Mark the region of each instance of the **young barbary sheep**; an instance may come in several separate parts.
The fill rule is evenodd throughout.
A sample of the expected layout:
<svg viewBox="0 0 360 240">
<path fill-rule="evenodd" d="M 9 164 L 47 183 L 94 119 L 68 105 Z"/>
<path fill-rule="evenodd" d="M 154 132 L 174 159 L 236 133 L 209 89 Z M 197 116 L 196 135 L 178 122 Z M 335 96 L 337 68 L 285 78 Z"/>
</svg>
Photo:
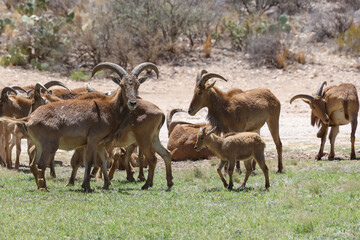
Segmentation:
<svg viewBox="0 0 360 240">
<path fill-rule="evenodd" d="M 251 158 L 254 158 L 257 163 L 264 173 L 265 179 L 265 187 L 266 189 L 270 187 L 268 171 L 268 167 L 265 163 L 264 153 L 265 143 L 258 133 L 249 132 L 235 133 L 230 133 L 223 136 L 219 136 L 213 133 L 217 129 L 215 127 L 206 133 L 206 128 L 201 129 L 197 136 L 197 141 L 195 147 L 197 151 L 207 146 L 221 161 L 217 169 L 217 171 L 224 185 L 224 187 L 230 190 L 233 188 L 233 181 L 232 177 L 234 169 L 235 163 L 237 160 L 243 161 L 246 169 L 246 174 L 243 182 L 240 187 L 245 187 L 248 178 L 253 171 Z M 222 173 L 222 169 L 227 161 L 229 164 L 228 172 L 229 176 L 229 183 L 228 185 Z"/>
</svg>

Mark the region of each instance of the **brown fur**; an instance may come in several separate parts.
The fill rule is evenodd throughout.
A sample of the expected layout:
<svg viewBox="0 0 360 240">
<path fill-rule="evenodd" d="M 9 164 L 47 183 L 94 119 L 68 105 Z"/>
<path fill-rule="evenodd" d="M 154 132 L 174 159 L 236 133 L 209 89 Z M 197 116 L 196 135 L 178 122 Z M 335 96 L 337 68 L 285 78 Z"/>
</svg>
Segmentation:
<svg viewBox="0 0 360 240">
<path fill-rule="evenodd" d="M 225 137 L 221 137 L 214 134 L 214 129 L 206 133 L 204 128 L 198 132 L 196 144 L 195 148 L 198 150 L 207 147 L 221 160 L 217 170 L 220 177 L 225 187 L 231 190 L 233 187 L 233 182 L 232 177 L 236 161 L 243 161 L 246 169 L 246 174 L 241 187 L 245 187 L 248 178 L 253 170 L 252 167 L 251 160 L 253 157 L 264 173 L 265 179 L 265 188 L 270 187 L 268 171 L 265 161 L 264 153 L 265 143 L 258 133 L 245 132 L 228 135 Z M 222 169 L 226 162 L 229 164 L 228 174 L 230 180 L 228 185 L 222 173 Z"/>
<path fill-rule="evenodd" d="M 282 172 L 283 168 L 282 161 L 282 145 L 279 134 L 280 101 L 267 89 L 254 89 L 243 91 L 239 89 L 235 89 L 228 92 L 223 92 L 219 89 L 212 86 L 215 84 L 201 84 L 201 80 L 200 83 L 195 86 L 194 94 L 188 111 L 190 115 L 195 115 L 201 108 L 208 107 L 208 112 L 207 119 L 209 120 L 211 125 L 217 127 L 217 133 L 238 132 L 258 132 L 266 122 L 276 146 L 278 155 L 278 172 Z"/>
<path fill-rule="evenodd" d="M 189 160 L 207 159 L 214 155 L 211 151 L 207 149 L 203 149 L 199 151 L 195 151 L 194 148 L 198 131 L 203 127 L 209 127 L 210 125 L 205 123 L 193 124 L 187 122 L 181 121 L 172 121 L 173 115 L 177 112 L 186 112 L 181 109 L 174 109 L 170 111 L 167 117 L 167 122 L 168 132 L 169 138 L 167 147 L 171 154 L 171 159 L 177 161 L 190 159 Z"/>
<path fill-rule="evenodd" d="M 324 154 L 323 151 L 329 126 L 331 129 L 329 136 L 331 147 L 330 153 L 328 157 L 330 159 L 335 157 L 334 147 L 336 137 L 339 131 L 339 126 L 351 123 L 352 130 L 350 139 L 351 141 L 351 159 L 355 159 L 356 157 L 354 145 L 355 145 L 355 134 L 357 126 L 357 119 L 359 108 L 359 101 L 356 87 L 352 84 L 348 83 L 344 83 L 337 86 L 332 86 L 327 88 L 321 92 L 322 88 L 318 90 L 319 94 L 314 97 L 308 95 L 302 94 L 294 96 L 291 100 L 290 103 L 298 98 L 302 98 L 304 102 L 308 104 L 312 110 L 311 117 L 311 122 L 312 126 L 317 125 L 320 129 L 317 134 L 317 138 L 321 138 L 321 143 L 319 151 L 315 158 L 319 161 Z M 322 86 L 326 83 L 325 81 Z"/>
</svg>

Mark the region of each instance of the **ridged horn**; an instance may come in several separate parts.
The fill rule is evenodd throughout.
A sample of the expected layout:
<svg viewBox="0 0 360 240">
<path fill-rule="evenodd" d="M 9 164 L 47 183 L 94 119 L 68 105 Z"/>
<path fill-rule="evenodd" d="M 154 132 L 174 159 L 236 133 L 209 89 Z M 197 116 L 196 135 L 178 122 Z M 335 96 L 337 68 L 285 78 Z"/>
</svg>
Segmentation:
<svg viewBox="0 0 360 240">
<path fill-rule="evenodd" d="M 178 112 L 186 112 L 185 110 L 181 109 L 172 109 L 168 114 L 166 120 L 167 124 L 167 128 L 169 131 L 170 125 L 172 122 L 173 115 Z"/>
<path fill-rule="evenodd" d="M 159 72 L 157 66 L 154 64 L 149 62 L 145 62 L 143 63 L 142 63 L 138 65 L 132 70 L 131 74 L 137 77 L 138 77 L 141 72 L 146 69 L 150 69 L 154 71 L 156 74 L 158 79 L 159 75 Z"/>
<path fill-rule="evenodd" d="M 50 81 L 46 82 L 43 86 L 44 89 L 46 89 L 46 91 L 53 86 L 60 86 L 68 90 L 68 91 L 72 91 L 62 82 L 58 81 L 53 80 L 55 81 Z"/>
<path fill-rule="evenodd" d="M 207 135 L 209 135 L 215 132 L 217 128 L 215 125 L 213 128 L 208 131 Z"/>
<path fill-rule="evenodd" d="M 114 63 L 108 62 L 104 62 L 97 65 L 93 68 L 91 77 L 92 77 L 99 71 L 103 69 L 108 69 L 112 70 L 120 76 L 120 78 L 123 78 L 123 76 L 128 74 L 125 69 L 124 69 L 120 66 Z"/>
<path fill-rule="evenodd" d="M 213 78 L 217 78 L 221 79 L 225 81 L 227 81 L 224 77 L 218 74 L 212 73 L 207 73 L 203 75 L 198 83 L 198 85 L 205 85 L 205 84 L 209 79 Z"/>
<path fill-rule="evenodd" d="M 26 93 L 26 90 L 23 88 L 19 86 L 12 86 L 11 88 L 16 90 L 20 92 L 20 91 Z"/>
<path fill-rule="evenodd" d="M 199 82 L 201 79 L 202 75 L 207 74 L 205 73 L 209 73 L 205 70 L 203 70 L 199 71 L 199 73 L 197 75 L 196 79 L 196 83 L 200 83 Z"/>
<path fill-rule="evenodd" d="M 323 89 L 324 86 L 328 84 L 327 83 L 325 80 L 320 86 L 316 93 L 317 96 L 321 97 Z"/>
<path fill-rule="evenodd" d="M 17 96 L 17 91 L 10 87 L 4 87 L 1 92 L 1 99 L 2 101 L 6 101 L 8 97 L 7 94 L 8 92 L 12 92 L 16 94 Z"/>
<path fill-rule="evenodd" d="M 49 92 L 47 88 L 43 85 L 40 83 L 36 83 L 34 89 L 34 96 L 40 96 L 40 90 L 43 94 L 46 90 L 46 92 Z"/>
<path fill-rule="evenodd" d="M 298 94 L 291 98 L 290 103 L 290 104 L 295 100 L 299 98 L 302 98 L 307 99 L 311 101 L 314 101 L 314 97 L 309 95 L 303 94 Z"/>
</svg>

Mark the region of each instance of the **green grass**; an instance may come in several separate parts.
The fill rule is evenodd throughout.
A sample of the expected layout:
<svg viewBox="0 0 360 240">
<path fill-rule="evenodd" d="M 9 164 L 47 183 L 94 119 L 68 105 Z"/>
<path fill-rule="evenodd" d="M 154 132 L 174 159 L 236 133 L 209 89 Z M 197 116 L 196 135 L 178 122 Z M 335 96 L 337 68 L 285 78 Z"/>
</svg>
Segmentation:
<svg viewBox="0 0 360 240">
<path fill-rule="evenodd" d="M 187 170 L 177 169 L 173 170 L 175 186 L 167 192 L 164 169 L 158 167 L 155 176 L 154 188 L 144 191 L 140 190 L 143 183 L 126 183 L 124 172 L 117 172 L 109 191 L 101 190 L 102 182 L 92 181 L 93 193 L 87 194 L 81 191 L 81 172 L 74 187 L 65 187 L 71 170 L 69 167 L 56 167 L 58 178 L 48 180 L 49 192 L 41 192 L 36 189 L 35 182 L 31 174 L 0 169 L 0 239 L 293 239 L 360 239 L 360 161 L 297 161 L 293 159 L 285 161 L 286 172 L 282 174 L 275 174 L 275 161 L 269 161 L 271 186 L 268 191 L 264 191 L 264 176 L 258 168 L 256 176 L 250 176 L 246 189 L 241 191 L 229 191 L 224 189 L 216 171 L 216 166 L 198 167 L 191 167 Z M 235 187 L 239 186 L 244 175 L 235 174 Z"/>
</svg>

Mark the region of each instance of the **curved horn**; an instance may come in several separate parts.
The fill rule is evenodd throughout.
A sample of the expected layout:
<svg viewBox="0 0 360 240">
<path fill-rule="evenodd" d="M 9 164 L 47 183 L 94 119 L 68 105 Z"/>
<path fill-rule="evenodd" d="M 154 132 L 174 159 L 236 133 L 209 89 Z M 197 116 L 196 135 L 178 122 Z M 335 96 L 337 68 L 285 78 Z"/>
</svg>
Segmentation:
<svg viewBox="0 0 360 240">
<path fill-rule="evenodd" d="M 158 79 L 159 75 L 159 72 L 157 66 L 154 64 L 149 62 L 145 62 L 143 63 L 142 63 L 138 65 L 132 70 L 131 74 L 137 77 L 138 77 L 138 76 L 142 71 L 146 69 L 150 69 L 154 71 L 156 74 Z"/>
<path fill-rule="evenodd" d="M 170 129 L 170 125 L 172 122 L 172 118 L 175 113 L 180 112 L 186 112 L 185 110 L 181 109 L 172 109 L 168 114 L 166 119 L 167 127 L 168 131 Z"/>
<path fill-rule="evenodd" d="M 328 84 L 327 83 L 325 80 L 320 86 L 316 93 L 317 96 L 321 97 L 323 89 L 324 86 Z"/>
<path fill-rule="evenodd" d="M 209 72 L 205 71 L 207 70 L 203 70 L 199 71 L 199 72 L 196 78 L 196 83 L 197 83 L 201 80 L 201 76 Z"/>
<path fill-rule="evenodd" d="M 103 69 L 108 69 L 112 70 L 117 73 L 120 77 L 121 78 L 125 75 L 129 74 L 120 66 L 116 64 L 109 62 L 104 62 L 95 66 L 92 71 L 91 77 L 92 77 L 96 74 L 95 73 Z"/>
<path fill-rule="evenodd" d="M 71 91 L 65 84 L 59 81 L 49 81 L 47 82 L 42 86 L 44 90 L 45 88 L 47 92 L 48 91 L 47 89 L 51 88 L 53 86 L 59 86 L 63 87 L 69 91 Z"/>
<path fill-rule="evenodd" d="M 290 103 L 290 104 L 295 100 L 299 98 L 302 98 L 310 100 L 311 102 L 314 101 L 314 97 L 309 95 L 303 94 L 299 94 L 291 98 Z"/>
<path fill-rule="evenodd" d="M 45 91 L 49 93 L 48 89 L 43 85 L 40 83 L 36 83 L 34 89 L 34 96 L 40 96 L 40 91 L 41 90 L 43 89 L 43 91 L 41 91 L 41 92 L 45 92 Z"/>
<path fill-rule="evenodd" d="M 228 81 L 225 78 L 218 74 L 212 73 L 205 73 L 207 74 L 203 75 L 198 83 L 200 85 L 204 85 L 209 79 L 213 78 L 217 78 L 221 79 L 225 81 Z"/>
<path fill-rule="evenodd" d="M 7 94 L 9 91 L 15 93 L 17 96 L 17 91 L 10 87 L 4 87 L 1 92 L 1 99 L 2 101 L 6 101 L 7 97 L 8 98 Z"/>
<path fill-rule="evenodd" d="M 12 86 L 11 88 L 16 90 L 20 92 L 20 91 L 26 93 L 27 91 L 23 88 L 19 86 Z"/>
</svg>

